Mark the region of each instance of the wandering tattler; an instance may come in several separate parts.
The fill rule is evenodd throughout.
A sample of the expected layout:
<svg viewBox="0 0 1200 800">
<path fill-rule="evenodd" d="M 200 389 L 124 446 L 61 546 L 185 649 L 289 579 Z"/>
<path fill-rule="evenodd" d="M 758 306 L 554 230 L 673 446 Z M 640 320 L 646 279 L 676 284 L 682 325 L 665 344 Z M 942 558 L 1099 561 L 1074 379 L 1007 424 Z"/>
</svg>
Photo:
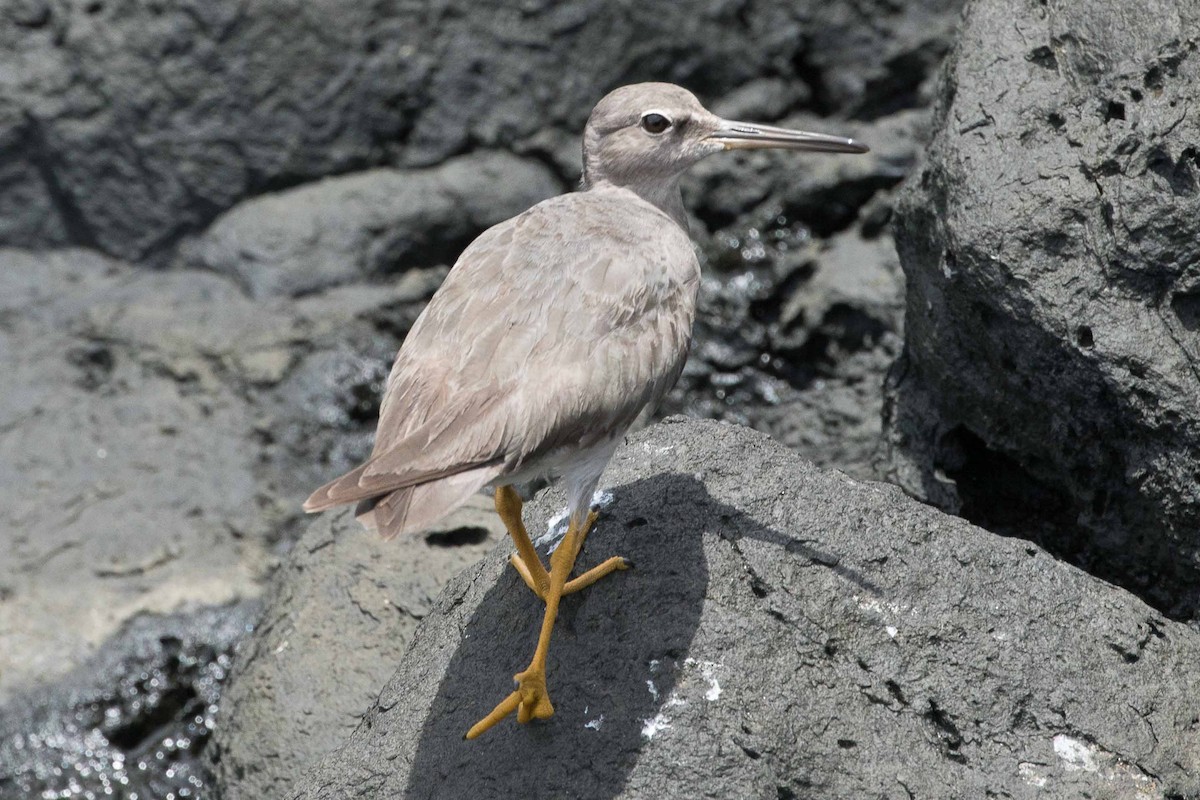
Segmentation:
<svg viewBox="0 0 1200 800">
<path fill-rule="evenodd" d="M 667 83 L 645 83 L 621 87 L 604 97 L 592 111 L 584 132 L 582 191 L 552 198 L 484 232 L 464 251 L 407 336 L 388 378 L 373 453 L 365 463 L 314 492 L 303 506 L 309 513 L 356 501 L 359 521 L 388 538 L 428 528 L 484 487 L 495 488 L 495 507 L 517 548 L 510 563 L 546 605 L 540 636 L 529 668 L 514 677 L 518 687 L 466 735 L 475 738 L 515 710 L 521 723 L 553 715 L 546 684 L 546 657 L 560 598 L 630 565 L 616 556 L 572 579 L 568 577 L 597 514 L 589 508 L 596 485 L 616 447 L 645 406 L 655 406 L 681 375 L 690 342 L 701 270 L 689 236 L 679 188 L 681 173 L 701 159 L 723 150 L 765 148 L 860 154 L 869 148 L 851 139 L 721 119 L 703 108 L 689 91 Z M 512 485 L 543 477 L 563 478 L 571 512 L 567 531 L 544 568 L 522 521 L 522 500 Z"/>
</svg>

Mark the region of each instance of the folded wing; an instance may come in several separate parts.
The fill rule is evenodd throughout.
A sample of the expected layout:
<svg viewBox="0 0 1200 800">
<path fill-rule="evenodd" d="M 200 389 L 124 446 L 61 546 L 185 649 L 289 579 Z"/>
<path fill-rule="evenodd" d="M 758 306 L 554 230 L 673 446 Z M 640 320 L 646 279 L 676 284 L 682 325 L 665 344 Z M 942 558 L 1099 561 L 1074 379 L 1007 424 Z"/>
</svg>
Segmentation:
<svg viewBox="0 0 1200 800">
<path fill-rule="evenodd" d="M 409 334 L 389 375 L 374 449 L 369 461 L 314 492 L 304 506 L 309 512 L 362 500 L 364 512 L 383 534 L 391 535 L 431 525 L 483 486 L 559 447 L 583 447 L 624 431 L 648 402 L 656 402 L 677 378 L 686 356 L 699 271 L 689 239 L 674 224 L 664 238 L 659 210 L 592 193 L 555 197 L 485 232 L 466 249 Z"/>
</svg>

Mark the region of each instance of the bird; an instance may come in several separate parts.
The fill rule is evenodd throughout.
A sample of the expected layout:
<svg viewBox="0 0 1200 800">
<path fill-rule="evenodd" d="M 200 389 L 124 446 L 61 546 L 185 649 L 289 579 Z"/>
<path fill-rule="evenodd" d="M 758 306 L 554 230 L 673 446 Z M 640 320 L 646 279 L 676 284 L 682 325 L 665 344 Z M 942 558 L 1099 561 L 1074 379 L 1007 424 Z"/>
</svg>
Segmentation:
<svg viewBox="0 0 1200 800">
<path fill-rule="evenodd" d="M 625 85 L 606 94 L 593 109 L 583 130 L 583 176 L 579 190 L 547 199 L 482 233 L 463 251 L 406 336 L 387 379 L 372 453 L 365 462 L 313 492 L 303 506 L 311 513 L 354 502 L 358 520 L 387 538 L 426 530 L 481 490 L 493 489 L 495 508 L 516 548 L 509 561 L 525 584 L 545 603 L 539 638 L 529 667 L 514 676 L 515 689 L 465 734 L 473 740 L 516 711 L 519 723 L 553 716 L 546 674 L 548 649 L 561 598 L 632 565 L 616 555 L 572 579 L 575 560 L 598 515 L 590 503 L 607 462 L 645 407 L 655 408 L 680 376 L 690 345 L 701 273 L 679 187 L 685 170 L 708 156 L 724 151 L 766 148 L 848 154 L 868 152 L 868 147 L 851 138 L 723 119 L 705 109 L 693 93 L 677 85 L 656 82 Z M 548 477 L 562 480 L 569 507 L 568 529 L 544 566 L 524 526 L 519 485 Z"/>
</svg>

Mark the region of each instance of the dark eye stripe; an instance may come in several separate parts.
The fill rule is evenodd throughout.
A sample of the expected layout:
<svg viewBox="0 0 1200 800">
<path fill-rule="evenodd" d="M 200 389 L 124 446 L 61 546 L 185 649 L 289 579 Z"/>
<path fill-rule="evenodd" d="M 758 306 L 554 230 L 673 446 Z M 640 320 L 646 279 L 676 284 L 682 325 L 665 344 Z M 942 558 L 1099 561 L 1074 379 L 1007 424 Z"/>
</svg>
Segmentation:
<svg viewBox="0 0 1200 800">
<path fill-rule="evenodd" d="M 644 115 L 641 120 L 641 127 L 646 131 L 652 134 L 658 134 L 662 133 L 672 126 L 672 121 L 667 117 L 659 113 L 651 112 Z"/>
</svg>

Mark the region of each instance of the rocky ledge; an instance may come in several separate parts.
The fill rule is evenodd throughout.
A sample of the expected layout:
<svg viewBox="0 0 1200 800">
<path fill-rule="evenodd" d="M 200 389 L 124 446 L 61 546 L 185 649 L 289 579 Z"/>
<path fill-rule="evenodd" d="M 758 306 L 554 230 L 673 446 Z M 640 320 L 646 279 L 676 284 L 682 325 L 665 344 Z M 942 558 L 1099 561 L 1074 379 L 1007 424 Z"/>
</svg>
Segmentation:
<svg viewBox="0 0 1200 800">
<path fill-rule="evenodd" d="M 985 797 L 1185 797 L 1200 792 L 1200 674 L 1200 634 L 1165 618 L 1135 597 L 1052 557 L 1027 541 L 997 536 L 907 498 L 896 488 L 819 469 L 761 434 L 735 426 L 674 418 L 632 437 L 618 453 L 603 482 L 611 492 L 580 567 L 620 552 L 638 565 L 564 602 L 551 652 L 550 688 L 558 713 L 546 723 L 502 725 L 477 742 L 463 742 L 463 732 L 505 694 L 532 651 L 541 606 L 505 564 L 506 544 L 450 582 L 420 625 L 396 670 L 348 738 L 284 792 L 283 784 L 302 774 L 295 763 L 256 760 L 259 770 L 279 770 L 276 796 L 298 797 Z M 332 631 L 304 643 L 306 661 L 377 662 L 383 654 L 348 642 Z M 230 694 L 222 717 L 233 725 L 275 702 L 267 693 Z M 320 570 L 282 570 L 275 597 L 310 592 Z M 528 508 L 532 532 L 546 531 L 563 500 L 552 491 Z M 274 731 L 296 749 L 345 720 Z M 363 686 L 328 686 L 327 707 L 338 707 L 337 693 L 361 698 Z M 226 755 L 250 744 L 233 740 L 224 742 Z M 329 598 L 332 615 L 350 600 Z"/>
</svg>

